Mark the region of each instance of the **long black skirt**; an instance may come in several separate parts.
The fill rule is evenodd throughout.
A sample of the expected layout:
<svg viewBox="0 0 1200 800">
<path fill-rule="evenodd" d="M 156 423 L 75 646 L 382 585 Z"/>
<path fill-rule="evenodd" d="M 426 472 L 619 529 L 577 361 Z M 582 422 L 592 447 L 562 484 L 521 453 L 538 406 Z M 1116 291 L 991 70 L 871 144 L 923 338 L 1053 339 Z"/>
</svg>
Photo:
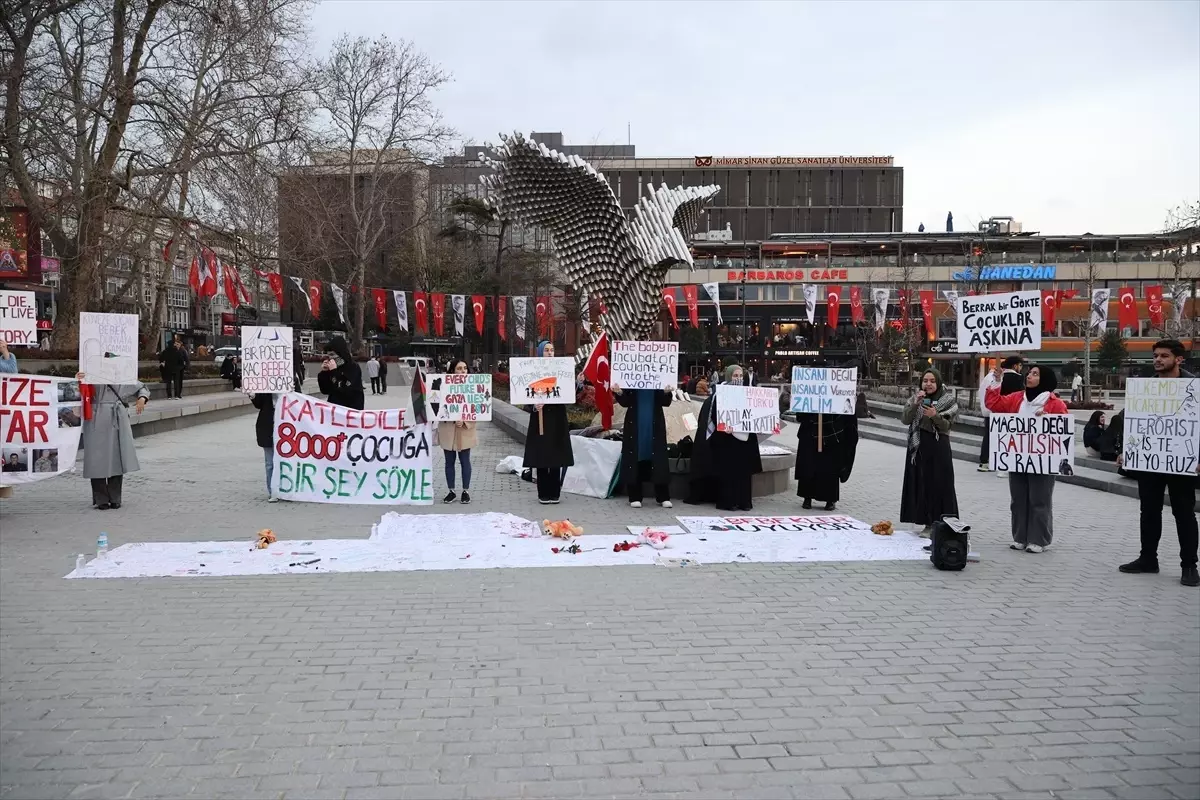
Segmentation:
<svg viewBox="0 0 1200 800">
<path fill-rule="evenodd" d="M 945 516 L 958 516 L 959 512 L 954 482 L 953 461 L 949 435 L 920 430 L 920 443 L 915 453 L 906 449 L 900 522 L 927 526 Z"/>
</svg>

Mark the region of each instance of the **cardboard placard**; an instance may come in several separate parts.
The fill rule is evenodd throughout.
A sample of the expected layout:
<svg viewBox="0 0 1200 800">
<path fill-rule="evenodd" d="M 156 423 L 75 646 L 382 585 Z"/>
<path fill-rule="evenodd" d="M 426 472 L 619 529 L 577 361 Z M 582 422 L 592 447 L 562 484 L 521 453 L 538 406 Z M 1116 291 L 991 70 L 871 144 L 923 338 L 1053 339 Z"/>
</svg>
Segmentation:
<svg viewBox="0 0 1200 800">
<path fill-rule="evenodd" d="M 432 374 L 428 376 L 429 394 L 429 404 L 435 420 L 439 422 L 467 422 L 490 421 L 492 417 L 492 378 L 491 374 L 472 373 L 450 374 Z"/>
<path fill-rule="evenodd" d="M 778 389 L 771 387 L 753 387 L 725 384 L 718 384 L 716 394 L 717 416 L 716 424 L 718 432 L 733 433 L 775 434 L 780 433 L 779 394 Z"/>
<path fill-rule="evenodd" d="M 546 405 L 571 404 L 575 403 L 575 362 L 573 358 L 565 357 L 544 358 L 516 357 L 509 361 L 510 391 L 510 401 L 514 404 L 523 405 L 542 404 Z"/>
<path fill-rule="evenodd" d="M 1123 467 L 1127 470 L 1183 475 L 1195 475 L 1200 454 L 1200 378 L 1156 378 L 1129 378 L 1126 383 L 1122 456 Z"/>
<path fill-rule="evenodd" d="M 654 341 L 613 341 L 610 356 L 611 382 L 623 390 L 658 389 L 672 389 L 676 386 L 678 375 L 678 356 L 679 346 L 677 342 Z"/>
<path fill-rule="evenodd" d="M 963 295 L 957 299 L 957 340 L 959 353 L 1037 350 L 1041 349 L 1041 332 L 1042 328 L 1041 307 L 1042 296 L 1039 290 L 1013 292 L 971 296 Z"/>
<path fill-rule="evenodd" d="M 82 419 L 81 395 L 78 380 L 28 375 L 0 375 L 0 458 L 3 462 L 0 484 L 4 486 L 36 482 L 74 469 L 80 438 Z"/>
<path fill-rule="evenodd" d="M 823 368 L 796 366 L 792 369 L 790 411 L 794 413 L 806 413 L 854 415 L 857 395 L 857 368 Z"/>
<path fill-rule="evenodd" d="M 36 297 L 35 292 L 0 290 L 0 340 L 10 346 L 36 346 L 38 342 L 37 332 Z"/>
<path fill-rule="evenodd" d="M 138 343 L 139 319 L 138 315 L 81 312 L 79 318 L 79 371 L 84 373 L 83 384 L 108 385 L 134 384 L 138 382 Z"/>
<path fill-rule="evenodd" d="M 242 389 L 247 392 L 276 394 L 294 391 L 293 340 L 291 327 L 242 326 L 241 335 Z"/>
<path fill-rule="evenodd" d="M 993 413 L 989 419 L 989 431 L 991 450 L 991 466 L 994 471 L 1046 475 L 1073 475 L 1075 452 L 1075 418 L 1070 414 L 1045 414 L 1041 416 L 1015 414 Z"/>
</svg>

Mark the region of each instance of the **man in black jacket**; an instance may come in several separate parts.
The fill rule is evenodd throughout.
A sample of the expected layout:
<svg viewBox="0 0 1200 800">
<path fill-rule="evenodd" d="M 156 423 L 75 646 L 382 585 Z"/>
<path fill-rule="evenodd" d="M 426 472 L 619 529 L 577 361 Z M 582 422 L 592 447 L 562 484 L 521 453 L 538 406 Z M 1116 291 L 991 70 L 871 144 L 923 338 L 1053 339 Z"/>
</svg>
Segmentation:
<svg viewBox="0 0 1200 800">
<path fill-rule="evenodd" d="M 1169 494 L 1180 546 L 1181 562 L 1181 584 L 1188 586 L 1200 586 L 1200 574 L 1197 569 L 1198 544 L 1200 536 L 1195 508 L 1197 476 L 1129 470 L 1138 482 L 1140 506 L 1140 529 L 1141 549 L 1138 558 L 1118 568 L 1123 573 L 1159 573 L 1157 550 L 1162 532 L 1162 518 L 1164 490 Z M 1192 378 L 1197 377 L 1181 369 L 1187 352 L 1180 341 L 1174 339 L 1157 341 L 1153 348 L 1153 361 L 1157 378 Z M 1123 465 L 1122 455 L 1118 455 L 1118 467 Z M 1200 476 L 1200 464 L 1196 473 Z"/>
<path fill-rule="evenodd" d="M 175 337 L 174 341 L 159 354 L 160 368 L 166 388 L 168 398 L 182 398 L 183 373 L 191 362 L 182 341 L 179 337 Z"/>
<path fill-rule="evenodd" d="M 1016 355 L 1005 358 L 1000 364 L 1003 371 L 1000 386 L 1002 395 L 1020 391 L 1024 388 L 1024 377 L 1021 373 L 1025 362 L 1021 356 Z M 990 430 L 985 427 L 981 444 L 978 465 L 978 470 L 982 472 L 990 471 Z M 989 372 L 984 378 L 980 385 L 978 395 L 979 404 L 986 422 L 990 420 L 990 415 L 985 404 L 985 394 L 987 389 L 996 383 L 993 375 Z"/>
</svg>

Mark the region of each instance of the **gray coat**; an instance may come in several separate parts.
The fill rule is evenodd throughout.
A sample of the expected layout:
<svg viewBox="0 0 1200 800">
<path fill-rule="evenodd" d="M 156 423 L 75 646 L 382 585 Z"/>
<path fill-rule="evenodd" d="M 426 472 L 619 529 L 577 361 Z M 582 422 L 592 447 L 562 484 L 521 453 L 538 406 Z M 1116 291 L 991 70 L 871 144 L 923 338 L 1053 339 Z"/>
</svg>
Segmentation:
<svg viewBox="0 0 1200 800">
<path fill-rule="evenodd" d="M 140 465 L 137 458 L 128 411 L 124 404 L 135 403 L 138 397 L 150 398 L 150 392 L 142 383 L 124 385 L 95 385 L 92 420 L 84 420 L 82 427 L 82 441 L 84 449 L 84 464 L 83 473 L 85 478 L 109 478 L 140 470 Z"/>
</svg>

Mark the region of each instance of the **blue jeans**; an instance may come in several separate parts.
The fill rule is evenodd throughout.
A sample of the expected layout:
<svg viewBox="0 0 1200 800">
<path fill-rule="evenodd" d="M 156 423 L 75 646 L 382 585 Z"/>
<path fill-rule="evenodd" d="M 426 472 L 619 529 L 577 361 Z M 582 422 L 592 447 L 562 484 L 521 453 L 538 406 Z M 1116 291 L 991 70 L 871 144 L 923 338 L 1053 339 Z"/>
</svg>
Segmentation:
<svg viewBox="0 0 1200 800">
<path fill-rule="evenodd" d="M 454 468 L 456 455 L 461 468 L 464 491 L 469 491 L 471 479 L 472 469 L 470 458 L 470 449 L 458 451 L 445 450 L 445 473 L 448 489 L 455 490 L 455 473 Z"/>
<path fill-rule="evenodd" d="M 268 496 L 271 497 L 272 488 L 273 466 L 273 447 L 263 447 L 266 482 Z"/>
</svg>

